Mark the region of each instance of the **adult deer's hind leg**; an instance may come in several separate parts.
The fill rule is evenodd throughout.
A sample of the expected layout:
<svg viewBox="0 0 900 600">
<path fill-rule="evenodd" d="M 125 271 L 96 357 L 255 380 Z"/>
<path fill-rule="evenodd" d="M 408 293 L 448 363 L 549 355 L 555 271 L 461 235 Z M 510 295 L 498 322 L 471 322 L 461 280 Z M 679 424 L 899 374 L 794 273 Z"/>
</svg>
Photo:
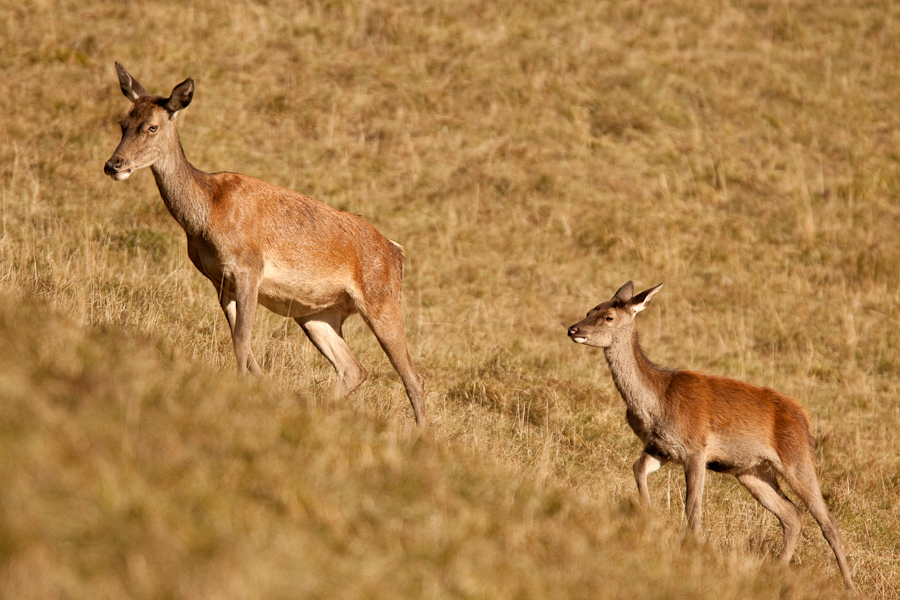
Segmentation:
<svg viewBox="0 0 900 600">
<path fill-rule="evenodd" d="M 369 310 L 360 312 L 368 325 L 375 335 L 393 366 L 400 376 L 403 382 L 414 412 L 416 423 L 422 427 L 425 423 L 425 404 L 424 387 L 422 379 L 412 362 L 408 350 L 405 332 L 403 325 L 401 305 L 399 297 L 386 299 L 378 311 Z"/>
<path fill-rule="evenodd" d="M 339 398 L 347 396 L 368 378 L 366 370 L 353 354 L 342 335 L 342 326 L 345 316 L 338 311 L 325 311 L 315 314 L 295 319 L 314 345 L 329 361 L 335 369 L 337 377 L 334 390 L 334 395 Z"/>
</svg>

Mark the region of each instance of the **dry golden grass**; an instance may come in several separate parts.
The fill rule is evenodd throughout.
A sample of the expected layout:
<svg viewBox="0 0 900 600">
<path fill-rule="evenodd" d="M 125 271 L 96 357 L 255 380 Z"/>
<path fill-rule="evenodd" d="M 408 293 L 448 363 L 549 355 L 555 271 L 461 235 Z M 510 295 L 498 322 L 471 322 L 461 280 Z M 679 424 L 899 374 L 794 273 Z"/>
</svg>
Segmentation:
<svg viewBox="0 0 900 600">
<path fill-rule="evenodd" d="M 900 13 L 890 2 L 776 2 L 390 2 L 69 2 L 37 1 L 0 7 L 0 69 L 8 92 L 0 97 L 0 482 L 0 597 L 123 597 L 591 597 L 828 598 L 842 595 L 832 554 L 809 517 L 793 565 L 781 570 L 768 560 L 782 541 L 777 523 L 728 477 L 710 477 L 702 542 L 682 540 L 682 476 L 670 467 L 650 478 L 658 515 L 646 520 L 634 514 L 631 464 L 639 450 L 600 354 L 568 343 L 564 328 L 626 280 L 667 286 L 639 322 L 645 348 L 652 359 L 771 386 L 800 398 L 814 416 L 822 488 L 840 527 L 858 586 L 866 598 L 900 596 L 900 435 L 900 205 L 897 198 Z M 412 352 L 425 378 L 432 427 L 417 434 L 402 387 L 375 340 L 357 319 L 348 330 L 350 342 L 372 375 L 345 403 L 321 400 L 332 372 L 293 324 L 260 310 L 253 348 L 271 377 L 257 382 L 234 378 L 231 345 L 213 291 L 187 261 L 182 233 L 163 207 L 149 171 L 117 184 L 101 173 L 118 140 L 117 119 L 128 106 L 116 83 L 112 61 L 119 60 L 152 92 L 164 94 L 188 75 L 196 79 L 195 101 L 178 119 L 187 156 L 199 169 L 242 171 L 362 215 L 408 250 L 405 305 Z"/>
</svg>

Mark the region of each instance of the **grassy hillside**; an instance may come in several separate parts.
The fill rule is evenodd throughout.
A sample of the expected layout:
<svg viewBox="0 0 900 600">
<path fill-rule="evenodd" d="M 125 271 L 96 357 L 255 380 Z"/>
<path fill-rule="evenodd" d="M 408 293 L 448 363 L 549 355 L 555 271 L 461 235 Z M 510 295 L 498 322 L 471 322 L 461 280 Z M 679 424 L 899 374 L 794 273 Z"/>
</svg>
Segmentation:
<svg viewBox="0 0 900 600">
<path fill-rule="evenodd" d="M 8 92 L 0 96 L 0 491 L 0 597 L 118 597 L 591 597 L 828 598 L 842 595 L 833 556 L 809 517 L 793 565 L 780 570 L 769 559 L 782 543 L 778 523 L 728 477 L 709 477 L 702 541 L 682 540 L 683 476 L 671 467 L 650 477 L 656 516 L 636 515 L 630 465 L 640 452 L 600 353 L 569 343 L 564 329 L 629 278 L 639 286 L 667 283 L 638 323 L 646 351 L 655 361 L 767 384 L 801 399 L 814 417 L 820 479 L 862 594 L 874 598 L 900 597 L 900 354 L 899 133 L 900 9 L 885 2 L 416 2 L 78 2 L 41 1 L 0 6 L 0 70 Z M 178 117 L 186 155 L 201 170 L 237 170 L 302 192 L 366 218 L 407 249 L 405 308 L 412 353 L 425 378 L 431 428 L 415 433 L 403 388 L 371 334 L 356 319 L 346 333 L 371 377 L 350 399 L 324 400 L 332 372 L 295 325 L 260 309 L 253 345 L 269 377 L 260 381 L 236 379 L 227 328 L 212 290 L 187 260 L 183 233 L 165 210 L 148 171 L 116 184 L 101 173 L 119 138 L 117 120 L 127 108 L 111 65 L 118 59 L 153 93 L 164 94 L 189 75 L 197 82 L 193 104 Z"/>
<path fill-rule="evenodd" d="M 406 598 L 483 597 L 487 598 L 668 597 L 744 598 L 748 596 L 800 598 L 814 590 L 836 598 L 834 583 L 821 576 L 811 584 L 748 556 L 694 547 L 672 524 L 644 523 L 627 503 L 601 502 L 482 456 L 477 449 L 448 443 L 440 431 L 421 435 L 372 410 L 330 408 L 269 382 L 242 381 L 162 348 L 158 341 L 112 328 L 84 330 L 44 305 L 28 306 L 6 297 L 0 300 L 0 331 L 8 342 L 0 353 L 2 405 L 0 439 L 3 460 L 2 595 L 9 598 Z"/>
</svg>

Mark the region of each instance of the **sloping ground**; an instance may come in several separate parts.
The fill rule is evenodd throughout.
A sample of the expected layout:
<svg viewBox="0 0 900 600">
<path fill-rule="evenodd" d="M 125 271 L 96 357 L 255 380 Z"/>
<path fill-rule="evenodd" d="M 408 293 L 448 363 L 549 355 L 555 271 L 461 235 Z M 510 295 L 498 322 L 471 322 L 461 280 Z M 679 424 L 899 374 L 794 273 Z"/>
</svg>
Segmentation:
<svg viewBox="0 0 900 600">
<path fill-rule="evenodd" d="M 241 595 L 302 595 L 307 581 L 325 596 L 653 596 L 827 597 L 841 592 L 833 557 L 810 517 L 790 569 L 770 566 L 782 540 L 777 522 L 728 477 L 710 475 L 704 503 L 704 543 L 681 543 L 683 479 L 677 468 L 664 468 L 649 481 L 658 516 L 645 525 L 631 512 L 635 491 L 630 467 L 640 449 L 600 354 L 567 341 L 564 329 L 629 278 L 640 286 L 666 284 L 638 325 L 652 360 L 775 387 L 802 400 L 813 417 L 820 480 L 864 597 L 900 597 L 900 176 L 900 6 L 878 1 L 562 0 L 416 0 L 147 0 L 36 0 L 0 6 L 0 227 L 2 432 L 2 595 L 51 597 Z M 262 382 L 235 380 L 228 330 L 211 289 L 186 258 L 183 233 L 165 209 L 147 170 L 116 184 L 101 169 L 120 138 L 116 123 L 127 106 L 112 69 L 118 59 L 153 93 L 167 93 L 186 76 L 196 78 L 195 101 L 177 118 L 187 156 L 199 169 L 245 172 L 361 215 L 407 249 L 405 304 L 411 351 L 426 381 L 431 426 L 423 438 L 411 433 L 409 403 L 382 351 L 357 318 L 345 330 L 371 378 L 346 401 L 332 404 L 316 397 L 331 385 L 331 370 L 292 323 L 259 310 L 252 346 L 268 375 Z"/>
<path fill-rule="evenodd" d="M 833 579 L 820 582 L 737 556 L 724 556 L 682 540 L 677 530 L 636 518 L 628 507 L 587 500 L 562 487 L 538 485 L 523 472 L 498 465 L 491 457 L 465 452 L 428 432 L 422 434 L 375 415 L 346 408 L 321 407 L 268 381 L 241 380 L 172 354 L 158 339 L 137 339 L 113 327 L 85 331 L 38 300 L 4 295 L 0 302 L 0 464 L 0 597 L 17 599 L 88 598 L 659 598 L 837 597 Z"/>
</svg>

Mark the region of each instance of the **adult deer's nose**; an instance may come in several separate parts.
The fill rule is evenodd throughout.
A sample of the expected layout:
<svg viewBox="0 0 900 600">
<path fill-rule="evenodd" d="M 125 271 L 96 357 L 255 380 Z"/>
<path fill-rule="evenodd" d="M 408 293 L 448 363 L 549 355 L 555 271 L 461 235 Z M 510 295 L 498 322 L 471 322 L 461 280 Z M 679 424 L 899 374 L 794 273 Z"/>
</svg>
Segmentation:
<svg viewBox="0 0 900 600">
<path fill-rule="evenodd" d="M 104 168 L 104 173 L 107 175 L 112 176 L 116 174 L 120 169 L 122 164 L 122 159 L 119 157 L 113 157 L 105 163 Z"/>
</svg>

